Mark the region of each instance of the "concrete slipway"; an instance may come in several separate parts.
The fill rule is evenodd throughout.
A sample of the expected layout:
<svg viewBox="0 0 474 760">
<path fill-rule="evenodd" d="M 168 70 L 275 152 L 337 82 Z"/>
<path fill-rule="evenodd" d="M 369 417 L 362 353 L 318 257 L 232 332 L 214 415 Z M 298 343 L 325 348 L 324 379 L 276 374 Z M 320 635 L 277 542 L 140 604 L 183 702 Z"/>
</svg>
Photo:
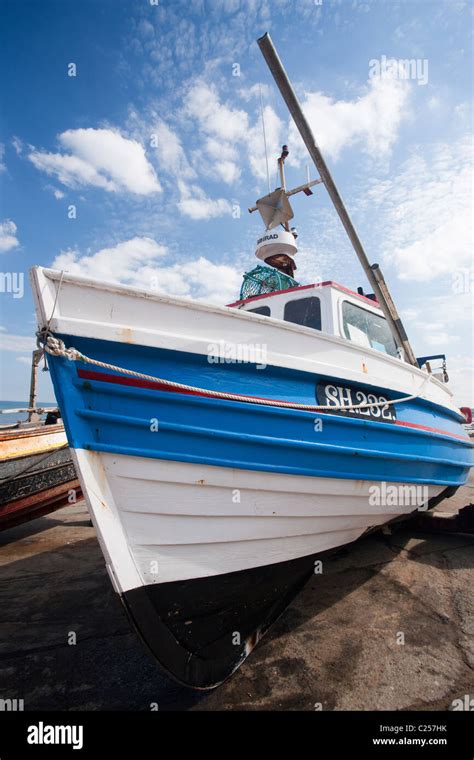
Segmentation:
<svg viewBox="0 0 474 760">
<path fill-rule="evenodd" d="M 437 508 L 443 517 L 404 524 L 387 534 L 372 534 L 324 562 L 322 575 L 315 576 L 233 678 L 216 691 L 196 694 L 173 683 L 156 668 L 135 636 L 107 577 L 100 549 L 83 502 L 0 534 L 0 698 L 24 699 L 24 709 L 118 710 L 181 709 L 204 710 L 326 710 L 449 709 L 453 700 L 474 694 L 474 534 L 446 532 L 450 513 L 474 500 L 473 482 Z"/>
</svg>

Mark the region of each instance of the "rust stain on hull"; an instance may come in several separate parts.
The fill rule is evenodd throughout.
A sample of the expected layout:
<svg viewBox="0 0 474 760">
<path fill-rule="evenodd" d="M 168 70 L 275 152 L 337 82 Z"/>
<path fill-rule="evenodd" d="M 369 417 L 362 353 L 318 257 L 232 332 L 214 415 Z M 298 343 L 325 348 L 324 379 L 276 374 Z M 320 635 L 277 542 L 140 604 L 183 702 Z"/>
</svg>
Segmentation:
<svg viewBox="0 0 474 760">
<path fill-rule="evenodd" d="M 133 331 L 131 328 L 124 327 L 119 329 L 119 335 L 123 341 L 124 342 L 130 344 L 134 344 L 134 340 Z"/>
</svg>

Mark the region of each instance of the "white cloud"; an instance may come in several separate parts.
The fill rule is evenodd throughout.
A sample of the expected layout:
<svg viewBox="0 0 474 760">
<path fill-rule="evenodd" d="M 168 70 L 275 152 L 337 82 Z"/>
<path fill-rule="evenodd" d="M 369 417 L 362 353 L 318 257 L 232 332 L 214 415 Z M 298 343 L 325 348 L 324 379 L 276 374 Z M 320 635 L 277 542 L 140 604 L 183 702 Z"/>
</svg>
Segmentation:
<svg viewBox="0 0 474 760">
<path fill-rule="evenodd" d="M 256 109 L 253 124 L 247 111 L 232 107 L 221 100 L 215 86 L 201 80 L 189 89 L 184 110 L 185 116 L 196 121 L 203 140 L 200 156 L 202 173 L 215 177 L 231 185 L 236 183 L 240 178 L 242 157 L 246 157 L 249 162 L 251 171 L 257 179 L 261 180 L 267 177 L 260 108 Z M 270 105 L 264 107 L 264 114 L 267 144 L 270 158 L 279 150 L 283 124 Z M 249 102 L 257 93 L 257 84 L 246 90 L 239 90 L 240 95 Z"/>
<path fill-rule="evenodd" d="M 238 160 L 239 154 L 236 146 L 214 138 L 208 138 L 205 144 L 205 149 L 210 157 L 219 160 L 225 160 L 234 161 Z"/>
<path fill-rule="evenodd" d="M 268 154 L 270 181 L 272 185 L 274 181 L 276 164 L 275 159 L 281 152 L 281 146 L 285 139 L 283 137 L 284 125 L 271 106 L 266 105 L 263 110 L 265 126 L 265 132 Z M 261 117 L 260 114 L 256 117 L 255 123 L 249 131 L 247 138 L 247 145 L 248 157 L 252 173 L 257 179 L 262 180 L 267 179 L 267 174 Z"/>
<path fill-rule="evenodd" d="M 49 184 L 45 185 L 45 190 L 46 189 L 52 193 L 57 200 L 60 200 L 65 197 L 65 193 L 61 190 L 53 186 L 53 185 Z"/>
<path fill-rule="evenodd" d="M 16 357 L 16 359 L 17 362 L 31 366 L 32 362 L 32 357 L 30 356 L 20 356 Z"/>
<path fill-rule="evenodd" d="M 152 145 L 154 148 L 162 170 L 167 172 L 175 176 L 185 178 L 193 178 L 197 175 L 194 170 L 190 165 L 187 159 L 180 140 L 175 130 L 173 130 L 161 119 L 157 119 L 151 131 Z"/>
<path fill-rule="evenodd" d="M 234 300 L 238 297 L 242 276 L 235 268 L 225 265 L 218 265 L 203 257 L 197 259 L 183 263 L 177 263 L 171 266 L 161 269 L 155 273 L 156 277 L 153 283 L 155 289 L 159 292 L 175 295 L 189 296 L 204 301 L 217 303 L 223 305 Z"/>
<path fill-rule="evenodd" d="M 231 213 L 232 207 L 229 201 L 222 198 L 214 199 L 209 198 L 201 188 L 196 185 L 188 185 L 183 182 L 179 181 L 178 186 L 180 191 L 181 197 L 178 207 L 183 214 L 195 220 L 206 220 L 226 215 Z"/>
<path fill-rule="evenodd" d="M 7 333 L 6 328 L 2 326 L 0 329 L 0 350 L 22 353 L 29 351 L 33 351 L 36 347 L 35 339 L 31 336 L 27 336 Z"/>
<path fill-rule="evenodd" d="M 452 343 L 460 340 L 460 336 L 452 334 L 446 331 L 445 326 L 445 322 L 438 322 L 426 323 L 422 322 L 418 324 L 418 329 L 423 331 L 423 337 L 424 343 L 432 347 L 442 348 L 451 347 Z"/>
<path fill-rule="evenodd" d="M 472 349 L 473 302 L 472 293 L 468 291 L 460 293 L 447 282 L 443 282 L 443 295 L 433 295 L 429 289 L 423 289 L 417 298 L 416 307 L 404 309 L 401 314 L 409 333 L 412 344 L 417 346 L 417 355 L 445 353 L 447 357 L 447 368 L 450 379 L 449 387 L 455 394 L 455 401 L 459 406 L 474 405 L 474 381 Z"/>
<path fill-rule="evenodd" d="M 230 143 L 212 137 L 207 139 L 204 147 L 207 154 L 211 160 L 209 167 L 211 176 L 217 177 L 228 184 L 233 184 L 240 178 L 241 170 L 237 162 L 239 158 L 239 153 L 236 147 Z M 205 162 L 204 173 L 207 166 L 207 162 Z"/>
<path fill-rule="evenodd" d="M 232 108 L 225 104 L 221 103 L 215 87 L 200 80 L 190 88 L 186 98 L 185 113 L 198 121 L 203 132 L 212 136 L 216 136 L 223 141 L 233 142 L 242 139 L 246 136 L 248 129 L 248 115 L 246 111 Z"/>
<path fill-rule="evenodd" d="M 448 357 L 448 372 L 450 380 L 448 386 L 454 394 L 454 401 L 459 407 L 464 406 L 468 406 L 474 409 L 474 358 L 468 357 L 463 353 Z"/>
<path fill-rule="evenodd" d="M 217 177 L 221 179 L 228 184 L 234 184 L 240 177 L 241 172 L 240 169 L 234 162 L 226 160 L 221 161 L 216 161 L 214 164 L 214 169 Z"/>
<path fill-rule="evenodd" d="M 50 153 L 34 150 L 27 156 L 38 169 L 58 178 L 61 183 L 72 188 L 88 185 L 102 188 L 110 192 L 126 191 L 144 196 L 162 190 L 154 169 L 147 159 L 142 145 L 137 141 L 125 138 L 117 131 L 110 129 L 88 129 L 67 130 L 59 136 L 59 141 L 64 149 L 70 153 Z"/>
<path fill-rule="evenodd" d="M 214 263 L 204 257 L 188 261 L 175 263 L 167 266 L 161 262 L 167 252 L 166 248 L 150 238 L 135 238 L 121 243 L 113 247 L 103 249 L 93 254 L 82 255 L 76 251 L 61 252 L 52 263 L 53 268 L 66 270 L 70 273 L 107 281 L 112 281 L 171 295 L 190 296 L 194 298 L 223 304 L 236 298 L 240 288 L 241 274 L 231 266 Z"/>
<path fill-rule="evenodd" d="M 403 321 L 410 322 L 417 320 L 420 314 L 419 310 L 412 308 L 405 308 L 400 311 L 400 315 Z"/>
<path fill-rule="evenodd" d="M 228 184 L 234 184 L 239 180 L 241 172 L 238 162 L 239 156 L 238 145 L 248 138 L 249 118 L 247 112 L 241 109 L 233 108 L 221 101 L 214 85 L 205 82 L 201 80 L 192 86 L 187 95 L 184 111 L 185 116 L 196 121 L 203 137 L 203 146 L 196 155 L 201 164 L 202 173 L 221 180 Z"/>
<path fill-rule="evenodd" d="M 400 78 L 393 71 L 393 76 L 375 77 L 369 78 L 364 94 L 351 101 L 335 100 L 320 92 L 306 92 L 302 99 L 303 107 L 323 152 L 334 159 L 338 158 L 342 150 L 357 143 L 370 155 L 377 158 L 388 158 L 396 140 L 402 119 L 407 115 L 409 94 L 412 83 Z M 221 99 L 215 85 L 201 80 L 192 86 L 187 95 L 184 115 L 196 122 L 203 138 L 202 152 L 211 160 L 211 168 L 215 176 L 230 184 L 235 183 L 240 175 L 239 158 L 247 156 L 252 174 L 260 181 L 265 180 L 267 175 L 260 109 L 260 87 L 256 85 L 238 90 L 240 95 L 246 102 L 256 101 L 253 118 L 245 110 L 233 107 Z M 274 160 L 286 138 L 291 145 L 290 164 L 298 165 L 307 160 L 307 152 L 292 121 L 285 125 L 270 104 L 264 106 L 265 129 L 272 183 L 274 174 Z"/>
<path fill-rule="evenodd" d="M 457 105 L 454 109 L 454 116 L 461 122 L 465 122 L 468 128 L 472 128 L 472 102 L 464 102 Z"/>
<path fill-rule="evenodd" d="M 373 157 L 385 157 L 389 155 L 395 142 L 402 119 L 407 115 L 408 99 L 411 83 L 395 77 L 384 76 L 369 78 L 366 92 L 360 98 L 350 101 L 336 101 L 320 92 L 306 92 L 302 99 L 302 106 L 315 135 L 317 141 L 323 153 L 336 160 L 344 148 L 358 144 Z M 294 148 L 292 155 L 293 160 L 300 161 L 307 154 L 293 121 L 289 122 L 289 142 Z"/>
<path fill-rule="evenodd" d="M 433 97 L 430 97 L 427 104 L 429 109 L 433 111 L 438 109 L 442 104 L 442 102 L 440 98 L 436 96 L 431 96 Z"/>
<path fill-rule="evenodd" d="M 424 281 L 447 275 L 452 275 L 455 270 L 473 265 L 472 248 L 473 237 L 472 222 L 472 150 L 469 138 L 453 144 L 439 144 L 421 149 L 402 165 L 398 173 L 390 180 L 375 183 L 369 190 L 369 199 L 378 207 L 377 214 L 378 221 L 384 230 L 384 258 L 394 263 L 400 279 Z"/>
<path fill-rule="evenodd" d="M 402 318 L 410 327 L 410 332 L 417 331 L 419 338 L 419 342 L 435 345 L 442 351 L 447 349 L 451 341 L 458 341 L 466 330 L 472 333 L 473 313 L 473 307 L 472 292 L 457 293 L 455 289 L 449 287 L 448 283 L 443 283 L 444 294 L 436 295 L 427 289 L 417 295 L 416 308 L 407 308 L 402 310 L 401 314 Z M 471 348 L 470 341 L 467 351 Z"/>
<path fill-rule="evenodd" d="M 158 116 L 153 108 L 143 117 L 136 111 L 130 111 L 128 124 L 130 129 L 143 140 L 149 141 L 157 159 L 161 172 L 172 177 L 173 181 L 166 189 L 182 214 L 196 220 L 206 220 L 230 213 L 231 207 L 230 202 L 222 198 L 215 199 L 209 198 L 201 187 L 193 182 L 198 177 L 198 171 L 202 178 L 218 179 L 230 184 L 236 181 L 240 175 L 240 169 L 235 163 L 238 153 L 236 149 L 229 144 L 215 137 L 206 136 L 200 141 L 199 148 L 191 152 L 189 158 L 181 142 L 176 126 L 171 126 Z"/>
<path fill-rule="evenodd" d="M 137 268 L 147 265 L 155 264 L 158 259 L 166 255 L 167 249 L 149 237 L 137 237 L 120 243 L 115 246 L 102 249 L 94 254 L 81 256 L 77 251 L 68 251 L 62 252 L 53 260 L 52 267 L 56 269 L 64 270 L 70 273 L 107 281 L 116 280 L 127 282 L 134 280 Z"/>
<path fill-rule="evenodd" d="M 19 246 L 19 242 L 16 236 L 17 228 L 16 224 L 11 220 L 6 220 L 2 223 L 0 223 L 0 253 L 8 251 Z"/>
<path fill-rule="evenodd" d="M 90 185 L 102 188 L 111 192 L 117 189 L 114 183 L 102 175 L 90 164 L 76 156 L 71 155 L 39 152 L 34 152 L 29 155 L 29 158 L 38 170 L 46 172 L 49 176 L 56 176 L 61 183 L 71 188 L 76 188 L 79 186 Z"/>
<path fill-rule="evenodd" d="M 270 94 L 270 87 L 266 84 L 261 84 L 257 83 L 249 87 L 239 89 L 239 96 L 244 100 L 248 102 L 256 97 L 260 103 L 260 92 L 263 99 L 267 99 Z"/>
<path fill-rule="evenodd" d="M 23 144 L 21 140 L 21 139 L 16 136 L 14 136 L 11 142 L 14 149 L 17 155 L 19 156 L 22 154 L 23 148 Z"/>
</svg>

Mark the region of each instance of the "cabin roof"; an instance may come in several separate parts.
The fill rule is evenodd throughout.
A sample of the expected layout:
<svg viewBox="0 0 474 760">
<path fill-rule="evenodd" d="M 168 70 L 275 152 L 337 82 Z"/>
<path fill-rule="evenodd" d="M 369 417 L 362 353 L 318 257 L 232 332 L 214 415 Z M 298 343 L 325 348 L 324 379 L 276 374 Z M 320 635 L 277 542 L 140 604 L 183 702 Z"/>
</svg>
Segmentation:
<svg viewBox="0 0 474 760">
<path fill-rule="evenodd" d="M 315 283 L 307 285 L 303 285 L 258 295 L 245 299 L 236 301 L 226 305 L 229 307 L 235 307 L 264 298 L 268 298 L 273 296 L 291 292 L 313 288 L 332 287 L 361 300 L 368 303 L 373 306 L 379 307 L 378 301 L 359 294 L 336 282 L 332 281 L 325 281 L 321 283 Z"/>
</svg>

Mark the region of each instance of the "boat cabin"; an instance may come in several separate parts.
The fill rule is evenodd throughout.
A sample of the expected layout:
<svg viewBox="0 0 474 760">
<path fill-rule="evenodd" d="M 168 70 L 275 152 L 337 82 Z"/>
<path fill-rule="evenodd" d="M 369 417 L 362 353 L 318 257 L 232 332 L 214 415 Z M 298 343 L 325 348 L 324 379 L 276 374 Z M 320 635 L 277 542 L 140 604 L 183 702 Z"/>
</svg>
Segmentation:
<svg viewBox="0 0 474 760">
<path fill-rule="evenodd" d="M 230 307 L 237 308 L 252 313 L 297 324 L 332 335 L 344 338 L 361 346 L 374 349 L 395 357 L 400 355 L 386 320 L 378 304 L 374 299 L 352 291 L 332 281 L 327 281 L 310 285 L 305 285 L 255 296 L 229 304 Z"/>
</svg>

